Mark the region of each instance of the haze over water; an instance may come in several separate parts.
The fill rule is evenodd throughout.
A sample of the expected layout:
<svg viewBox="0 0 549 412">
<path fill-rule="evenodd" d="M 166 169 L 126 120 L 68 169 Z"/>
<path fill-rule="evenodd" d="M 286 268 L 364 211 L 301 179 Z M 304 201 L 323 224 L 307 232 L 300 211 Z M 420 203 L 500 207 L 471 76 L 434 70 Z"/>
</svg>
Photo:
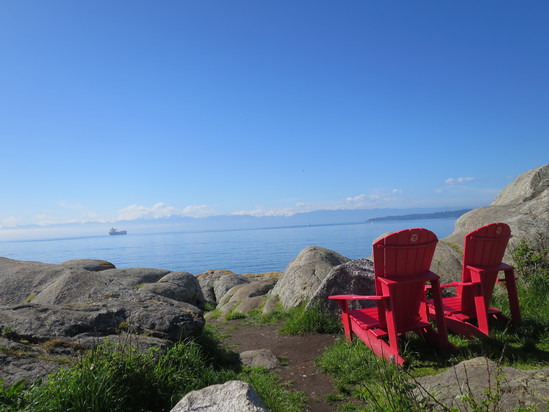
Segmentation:
<svg viewBox="0 0 549 412">
<path fill-rule="evenodd" d="M 176 271 L 185 271 L 196 274 L 213 269 L 224 269 L 239 273 L 257 273 L 281 270 L 306 247 L 313 245 L 330 249 L 351 259 L 357 259 L 371 256 L 371 247 L 373 240 L 382 234 L 415 227 L 423 227 L 431 230 L 441 239 L 453 233 L 456 218 L 375 223 L 377 224 L 350 224 L 243 230 L 176 233 L 141 234 L 129 232 L 127 236 L 99 236 L 42 240 L 7 242 L 0 242 L 0 256 L 18 260 L 29 260 L 50 263 L 59 263 L 74 259 L 98 259 L 110 261 L 118 268 L 146 267 Z"/>
</svg>

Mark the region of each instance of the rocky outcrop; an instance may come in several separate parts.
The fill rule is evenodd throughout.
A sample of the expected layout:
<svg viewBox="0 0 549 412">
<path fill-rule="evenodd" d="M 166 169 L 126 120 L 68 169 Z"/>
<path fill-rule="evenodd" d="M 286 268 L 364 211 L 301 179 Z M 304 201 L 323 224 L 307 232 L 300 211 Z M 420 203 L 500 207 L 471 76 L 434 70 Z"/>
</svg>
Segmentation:
<svg viewBox="0 0 549 412">
<path fill-rule="evenodd" d="M 163 345 L 197 334 L 204 326 L 203 312 L 197 307 L 205 302 L 198 280 L 189 273 L 145 268 L 117 269 L 107 261 L 75 260 L 56 265 L 0 258 L 0 319 L 0 329 L 5 339 L 1 342 L 2 348 L 10 347 L 6 342 L 23 342 L 23 348 L 17 351 L 22 355 L 15 357 L 9 350 L 1 360 L 0 379 L 10 382 L 16 378 L 9 374 L 20 369 L 19 378 L 28 379 L 25 370 L 50 372 L 56 361 L 44 363 L 38 356 L 32 356 L 33 352 L 53 341 L 63 342 L 69 350 L 66 356 L 76 356 L 77 348 L 83 349 L 101 344 L 106 337 L 125 335 L 129 332 L 143 337 L 137 341 Z M 34 373 L 35 379 L 40 377 L 40 373 Z"/>
<path fill-rule="evenodd" d="M 462 247 L 464 235 L 477 228 L 490 223 L 501 222 L 509 224 L 514 240 L 525 238 L 533 238 L 540 232 L 546 233 L 549 226 L 549 164 L 532 170 L 521 175 L 502 190 L 493 203 L 489 206 L 473 210 L 463 215 L 457 220 L 454 233 L 444 239 Z"/>
<path fill-rule="evenodd" d="M 374 267 L 372 261 L 368 259 L 353 260 L 333 268 L 322 282 L 313 295 L 307 306 L 308 307 L 321 306 L 325 307 L 335 316 L 340 316 L 341 312 L 338 302 L 327 298 L 332 295 L 350 294 L 361 295 L 375 295 Z M 365 300 L 349 302 L 351 309 L 357 309 L 375 306 L 377 302 Z"/>
<path fill-rule="evenodd" d="M 240 381 L 229 381 L 224 384 L 218 385 L 213 385 L 200 390 L 189 392 L 170 412 L 189 412 L 193 411 L 214 412 L 267 412 L 268 410 L 255 390 L 247 383 Z"/>
<path fill-rule="evenodd" d="M 520 370 L 508 367 L 499 367 L 492 361 L 486 358 L 476 358 L 464 361 L 440 374 L 420 377 L 415 379 L 418 386 L 415 390 L 415 395 L 419 402 L 426 402 L 426 409 L 445 410 L 476 410 L 475 405 L 480 406 L 485 402 L 489 405 L 489 409 L 482 410 L 515 411 L 521 408 L 532 408 L 530 410 L 545 410 L 549 401 L 549 368 L 534 370 Z M 433 395 L 439 403 L 434 402 Z"/>
<path fill-rule="evenodd" d="M 333 268 L 351 260 L 333 251 L 323 248 L 315 246 L 309 246 L 300 252 L 299 255 L 290 262 L 285 270 L 283 275 L 271 292 L 271 294 L 278 297 L 280 302 L 284 308 L 290 308 L 298 306 L 300 303 L 309 301 L 321 283 Z"/>
<path fill-rule="evenodd" d="M 456 221 L 455 230 L 451 235 L 439 241 L 433 260 L 431 270 L 441 276 L 441 283 L 448 283 L 461 279 L 461 264 L 463 249 L 463 239 L 466 234 L 487 224 L 501 222 L 509 224 L 513 236 L 507 249 L 506 261 L 510 263 L 510 252 L 516 242 L 522 239 L 536 239 L 549 233 L 549 164 L 532 170 L 521 175 L 502 190 L 493 203 L 489 206 L 473 210 L 463 215 Z"/>
</svg>

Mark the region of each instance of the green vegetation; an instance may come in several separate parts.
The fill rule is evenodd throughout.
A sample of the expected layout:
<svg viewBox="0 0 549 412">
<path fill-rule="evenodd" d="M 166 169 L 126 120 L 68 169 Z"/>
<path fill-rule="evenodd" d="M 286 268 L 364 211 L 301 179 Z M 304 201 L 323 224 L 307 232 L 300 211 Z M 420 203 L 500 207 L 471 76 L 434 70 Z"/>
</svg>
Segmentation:
<svg viewBox="0 0 549 412">
<path fill-rule="evenodd" d="M 278 302 L 275 309 L 267 313 L 262 313 L 262 306 L 253 310 L 246 314 L 236 311 L 230 311 L 224 316 L 224 320 L 245 319 L 245 323 L 259 325 L 274 324 L 283 323 L 279 330 L 280 334 L 299 335 L 317 333 L 340 333 L 342 329 L 340 320 L 335 318 L 329 313 L 325 307 L 318 306 L 306 309 L 306 305 L 302 304 L 296 307 L 286 310 Z M 217 318 L 221 316 L 213 311 L 209 318 Z"/>
<path fill-rule="evenodd" d="M 323 307 L 315 307 L 306 309 L 304 304 L 292 309 L 288 313 L 288 317 L 285 323 L 280 329 L 280 333 L 284 334 L 297 335 L 312 333 L 340 333 L 342 329 L 341 321 L 333 316 Z"/>
<path fill-rule="evenodd" d="M 249 382 L 272 411 L 296 411 L 303 410 L 305 402 L 304 394 L 289 391 L 274 375 L 263 369 L 250 369 L 240 370 L 235 361 L 235 354 L 224 348 L 208 327 L 201 336 L 180 342 L 163 352 L 156 348 L 140 353 L 134 345 L 105 343 L 90 351 L 77 363 L 50 376 L 47 383 L 37 383 L 25 390 L 22 381 L 7 388 L 0 384 L 0 411 L 30 411 L 34 412 L 77 411 L 168 411 L 188 392 L 214 384 L 236 379 Z"/>
<path fill-rule="evenodd" d="M 317 362 L 322 369 L 335 378 L 336 388 L 340 396 L 336 400 L 347 400 L 348 402 L 342 405 L 341 410 L 346 411 L 373 410 L 388 411 L 404 411 L 419 410 L 420 406 L 413 399 L 411 392 L 414 386 L 409 383 L 408 375 L 402 372 L 402 368 L 378 358 L 357 338 L 351 343 L 340 340 L 320 357 Z"/>
</svg>

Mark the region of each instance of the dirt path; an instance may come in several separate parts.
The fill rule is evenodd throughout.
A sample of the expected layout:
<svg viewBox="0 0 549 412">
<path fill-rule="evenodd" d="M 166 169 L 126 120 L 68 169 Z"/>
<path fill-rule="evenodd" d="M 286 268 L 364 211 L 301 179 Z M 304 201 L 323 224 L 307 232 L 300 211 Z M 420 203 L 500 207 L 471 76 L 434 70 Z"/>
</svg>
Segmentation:
<svg viewBox="0 0 549 412">
<path fill-rule="evenodd" d="M 237 352 L 259 349 L 270 349 L 284 364 L 272 371 L 287 381 L 292 382 L 292 389 L 304 392 L 309 399 L 307 411 L 316 412 L 329 412 L 337 410 L 336 405 L 331 405 L 324 399 L 325 395 L 334 391 L 331 378 L 325 374 L 315 365 L 314 360 L 321 355 L 326 348 L 333 344 L 338 335 L 327 335 L 321 334 L 298 336 L 292 336 L 280 335 L 277 331 L 279 325 L 254 326 L 245 324 L 243 320 L 234 320 L 227 322 L 215 322 L 215 328 L 221 333 L 228 336 L 223 338 L 230 348 Z"/>
</svg>

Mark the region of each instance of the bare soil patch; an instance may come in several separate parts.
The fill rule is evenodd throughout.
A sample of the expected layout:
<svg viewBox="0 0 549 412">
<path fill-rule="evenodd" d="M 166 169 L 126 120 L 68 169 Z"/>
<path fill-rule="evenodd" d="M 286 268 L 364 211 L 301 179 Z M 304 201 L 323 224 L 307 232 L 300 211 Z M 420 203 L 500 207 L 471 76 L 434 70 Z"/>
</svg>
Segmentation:
<svg viewBox="0 0 549 412">
<path fill-rule="evenodd" d="M 277 330 L 281 325 L 263 325 L 259 326 L 246 324 L 243 319 L 228 321 L 214 321 L 215 329 L 223 335 L 222 339 L 231 349 L 237 352 L 259 349 L 269 349 L 281 360 L 282 366 L 271 370 L 285 381 L 290 382 L 293 390 L 302 391 L 308 396 L 309 402 L 307 411 L 316 412 L 325 412 L 337 410 L 336 405 L 327 402 L 325 396 L 334 391 L 332 379 L 321 371 L 315 364 L 315 359 L 319 357 L 327 347 L 331 346 L 339 335 L 316 334 L 297 336 L 280 335 Z"/>
</svg>

